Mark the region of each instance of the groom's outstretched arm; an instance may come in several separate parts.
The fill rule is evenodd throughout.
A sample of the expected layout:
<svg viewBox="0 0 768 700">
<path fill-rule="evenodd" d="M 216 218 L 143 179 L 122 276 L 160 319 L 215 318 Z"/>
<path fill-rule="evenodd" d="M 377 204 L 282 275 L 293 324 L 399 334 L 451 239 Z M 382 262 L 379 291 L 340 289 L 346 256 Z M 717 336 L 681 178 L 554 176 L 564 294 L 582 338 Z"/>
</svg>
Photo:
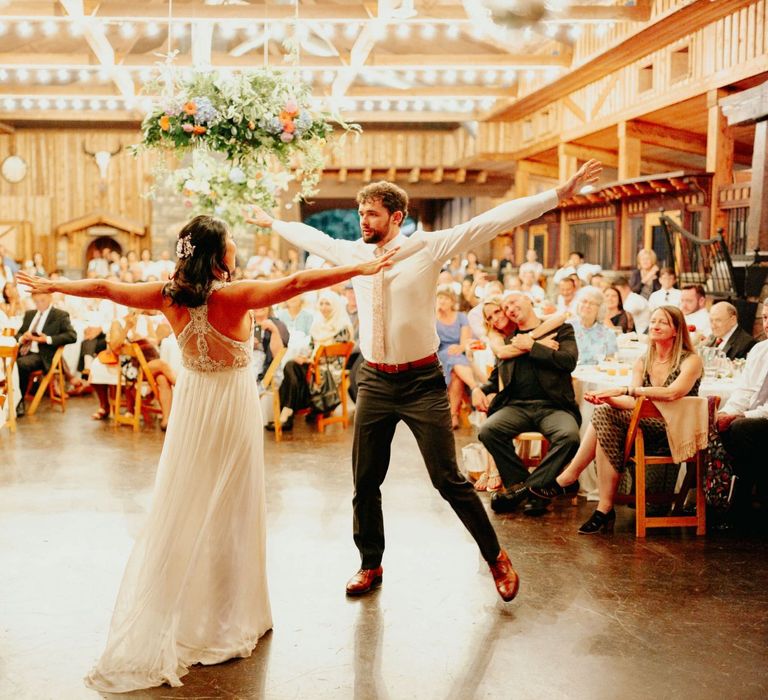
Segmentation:
<svg viewBox="0 0 768 700">
<path fill-rule="evenodd" d="M 250 216 L 245 220 L 262 228 L 270 228 L 291 244 L 318 256 L 335 265 L 345 265 L 360 261 L 360 256 L 355 254 L 354 242 L 335 239 L 317 229 L 299 222 L 286 222 L 274 218 L 258 207 L 254 206 Z"/>
</svg>

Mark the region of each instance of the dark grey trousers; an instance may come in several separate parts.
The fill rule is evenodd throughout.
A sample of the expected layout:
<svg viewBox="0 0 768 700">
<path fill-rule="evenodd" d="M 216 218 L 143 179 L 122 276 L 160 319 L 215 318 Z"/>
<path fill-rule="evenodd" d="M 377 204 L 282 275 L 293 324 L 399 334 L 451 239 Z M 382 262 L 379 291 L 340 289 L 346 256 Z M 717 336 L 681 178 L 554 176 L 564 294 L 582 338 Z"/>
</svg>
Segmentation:
<svg viewBox="0 0 768 700">
<path fill-rule="evenodd" d="M 580 443 L 578 424 L 573 415 L 556 407 L 548 401 L 522 401 L 512 403 L 494 412 L 483 424 L 479 433 L 479 439 L 494 458 L 505 487 L 518 483 L 525 483 L 530 486 L 541 486 L 550 484 L 574 456 Z M 513 440 L 516 435 L 527 431 L 539 431 L 546 437 L 550 444 L 548 453 L 536 470 L 530 475 L 515 450 Z"/>
<path fill-rule="evenodd" d="M 410 428 L 416 439 L 433 485 L 454 510 L 477 543 L 486 562 L 495 562 L 500 550 L 499 542 L 485 510 L 475 490 L 458 469 L 445 382 L 440 363 L 395 374 L 384 373 L 363 362 L 358 373 L 358 394 L 354 421 L 353 466 L 354 487 L 353 508 L 353 538 L 361 556 L 361 568 L 370 569 L 379 567 L 384 553 L 385 541 L 380 487 L 384 480 L 389 465 L 391 444 L 397 423 L 401 420 Z"/>
</svg>

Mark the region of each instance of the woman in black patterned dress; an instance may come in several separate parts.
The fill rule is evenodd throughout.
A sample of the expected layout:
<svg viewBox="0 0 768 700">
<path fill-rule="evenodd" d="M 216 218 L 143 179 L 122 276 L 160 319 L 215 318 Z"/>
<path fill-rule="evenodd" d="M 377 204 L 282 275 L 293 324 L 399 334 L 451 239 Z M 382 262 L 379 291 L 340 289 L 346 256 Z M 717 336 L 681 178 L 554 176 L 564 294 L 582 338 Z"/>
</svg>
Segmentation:
<svg viewBox="0 0 768 700">
<path fill-rule="evenodd" d="M 683 314 L 677 307 L 661 306 L 653 313 L 648 331 L 650 339 L 647 355 L 636 360 L 631 386 L 585 394 L 585 399 L 597 406 L 578 451 L 571 462 L 552 485 L 530 490 L 537 496 L 548 498 L 565 493 L 565 488 L 576 482 L 581 472 L 595 459 L 597 465 L 599 498 L 598 506 L 590 518 L 578 531 L 582 534 L 593 534 L 602 530 L 611 530 L 615 519 L 613 504 L 618 484 L 627 466 L 624 462 L 624 445 L 636 396 L 644 396 L 657 401 L 673 401 L 683 397 L 698 395 L 703 366 L 692 345 Z M 669 450 L 665 424 L 662 419 L 642 419 L 641 424 L 645 440 L 647 454 L 660 454 Z"/>
</svg>

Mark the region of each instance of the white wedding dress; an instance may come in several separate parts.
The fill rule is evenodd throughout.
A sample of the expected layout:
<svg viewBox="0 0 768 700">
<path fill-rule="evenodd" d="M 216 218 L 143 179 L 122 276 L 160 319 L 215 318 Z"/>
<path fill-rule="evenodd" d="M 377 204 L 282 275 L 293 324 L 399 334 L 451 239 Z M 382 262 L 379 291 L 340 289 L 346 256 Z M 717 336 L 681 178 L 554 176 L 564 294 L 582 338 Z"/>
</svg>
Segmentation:
<svg viewBox="0 0 768 700">
<path fill-rule="evenodd" d="M 206 305 L 189 309 L 191 320 L 178 337 L 184 363 L 174 390 L 173 407 L 158 468 L 152 504 L 143 532 L 139 535 L 129 559 L 114 610 L 106 650 L 85 681 L 88 688 L 108 692 L 123 692 L 167 684 L 176 687 L 192 663 L 213 664 L 235 657 L 248 657 L 259 639 L 272 625 L 266 574 L 265 507 L 262 421 L 257 386 L 250 371 L 252 342 L 234 342 L 209 325 Z"/>
</svg>

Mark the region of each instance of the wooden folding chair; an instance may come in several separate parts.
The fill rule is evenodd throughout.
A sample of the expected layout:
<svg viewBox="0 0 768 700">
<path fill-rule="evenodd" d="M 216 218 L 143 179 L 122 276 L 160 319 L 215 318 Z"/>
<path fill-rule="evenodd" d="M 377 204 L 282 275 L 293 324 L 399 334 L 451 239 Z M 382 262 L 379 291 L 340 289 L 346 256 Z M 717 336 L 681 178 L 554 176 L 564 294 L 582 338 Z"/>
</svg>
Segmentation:
<svg viewBox="0 0 768 700">
<path fill-rule="evenodd" d="M 635 463 L 635 493 L 634 498 L 636 513 L 636 537 L 645 537 L 647 528 L 672 527 L 696 527 L 696 535 L 704 535 L 706 531 L 706 511 L 704 489 L 705 478 L 703 456 L 700 451 L 694 459 L 686 462 L 686 476 L 678 499 L 672 494 L 646 494 L 646 465 L 675 464 L 670 454 L 646 456 L 644 437 L 640 422 L 644 418 L 655 418 L 663 420 L 662 415 L 651 401 L 645 397 L 638 397 L 633 410 L 625 442 L 624 457 L 625 463 Z M 672 516 L 646 516 L 646 504 L 648 500 L 660 503 L 673 503 Z M 682 508 L 687 491 L 695 486 L 696 492 L 696 514 L 691 516 L 676 515 Z M 616 502 L 625 503 L 632 500 L 631 496 L 617 496 Z M 691 461 L 695 461 L 695 472 L 691 469 Z M 695 473 L 695 485 L 692 477 Z"/>
<path fill-rule="evenodd" d="M 18 345 L 11 346 L 0 346 L 0 358 L 4 371 L 4 386 L 2 390 L 2 395 L 7 406 L 8 416 L 5 422 L 0 428 L 8 425 L 10 432 L 16 432 L 16 419 L 15 404 L 13 382 L 13 372 L 18 354 Z"/>
<path fill-rule="evenodd" d="M 141 416 L 147 424 L 151 415 L 161 415 L 162 411 L 159 404 L 159 393 L 156 381 L 148 365 L 140 345 L 134 342 L 123 345 L 118 354 L 136 359 L 138 364 L 137 376 L 133 383 L 135 392 L 133 407 L 127 406 L 133 412 L 122 413 L 122 398 L 127 383 L 120 367 L 118 371 L 118 379 L 113 406 L 113 419 L 117 425 L 126 424 L 132 426 L 134 431 L 138 431 Z M 147 396 L 144 396 L 145 383 L 149 392 Z"/>
<path fill-rule="evenodd" d="M 345 430 L 349 423 L 348 408 L 348 393 L 349 377 L 347 367 L 347 363 L 354 346 L 353 342 L 341 342 L 318 347 L 314 359 L 313 377 L 310 379 L 318 386 L 322 381 L 322 370 L 326 364 L 326 360 L 330 363 L 335 363 L 339 358 L 341 362 L 341 373 L 339 390 L 342 410 L 341 415 L 334 414 L 326 418 L 322 414 L 318 415 L 317 422 L 318 431 L 322 433 L 327 425 L 341 422 Z"/>
<path fill-rule="evenodd" d="M 274 385 L 274 380 L 283 358 L 288 350 L 284 347 L 275 355 L 265 373 L 261 383 L 265 392 L 272 392 L 272 402 L 274 415 L 275 435 L 276 442 L 281 441 L 282 435 L 282 431 L 279 419 L 280 408 L 279 393 L 279 388 Z"/>
<path fill-rule="evenodd" d="M 63 366 L 63 358 L 64 346 L 59 346 L 56 350 L 49 371 L 43 376 L 42 370 L 35 370 L 30 375 L 28 385 L 25 391 L 25 395 L 29 393 L 31 386 L 36 379 L 40 382 L 27 414 L 31 416 L 35 414 L 47 389 L 52 404 L 60 404 L 63 413 L 66 409 L 67 394 Z M 59 395 L 54 392 L 58 383 Z M 55 378 L 56 383 L 52 383 Z"/>
</svg>

